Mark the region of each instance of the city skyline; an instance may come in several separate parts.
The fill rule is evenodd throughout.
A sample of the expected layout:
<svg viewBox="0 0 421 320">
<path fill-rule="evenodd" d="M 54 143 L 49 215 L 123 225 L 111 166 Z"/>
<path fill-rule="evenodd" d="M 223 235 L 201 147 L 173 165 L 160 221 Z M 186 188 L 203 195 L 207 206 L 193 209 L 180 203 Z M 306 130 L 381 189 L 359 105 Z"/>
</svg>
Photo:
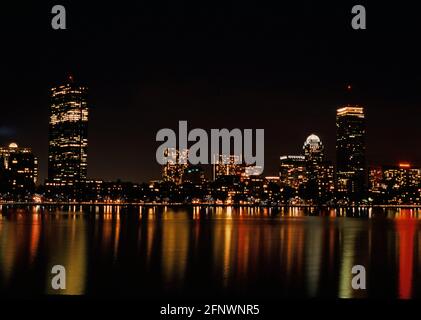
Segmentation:
<svg viewBox="0 0 421 320">
<path fill-rule="evenodd" d="M 270 155 L 264 158 L 271 159 L 271 162 L 266 159 L 264 175 L 272 175 L 277 173 L 277 164 L 274 165 L 274 159 L 279 159 L 279 154 L 294 154 L 299 151 L 299 142 L 294 146 L 291 145 L 293 141 L 305 139 L 309 134 L 314 133 L 321 137 L 325 143 L 326 154 L 336 165 L 335 134 L 335 130 L 334 123 L 330 122 L 329 130 L 325 128 L 320 128 L 320 124 L 313 124 L 312 127 L 319 127 L 321 130 L 307 130 L 303 127 L 299 136 L 291 137 L 290 142 L 283 145 L 276 146 L 282 151 L 276 155 L 273 154 L 274 147 L 266 143 L 265 147 L 270 149 Z M 373 141 L 372 137 L 379 135 L 368 128 L 367 133 L 368 138 L 367 144 L 369 147 L 367 151 L 368 165 L 392 165 L 404 162 L 408 162 L 414 165 L 421 163 L 421 158 L 419 158 L 415 149 L 411 152 L 388 152 L 388 157 L 383 160 L 375 160 L 370 149 L 370 143 L 378 142 L 383 145 L 384 141 Z M 155 179 L 161 170 L 160 166 L 154 162 L 154 148 L 150 152 L 150 164 L 153 163 L 153 170 L 154 174 L 141 174 L 143 170 L 133 170 L 131 175 L 124 174 L 124 166 L 121 167 L 121 172 L 114 170 L 103 175 L 108 180 L 133 180 L 137 182 L 147 181 Z M 20 138 L 10 130 L 8 133 L 6 128 L 11 126 L 6 125 L 0 133 L 2 144 L 7 145 L 13 142 L 23 145 L 29 138 L 25 137 Z M 46 153 L 39 153 L 35 151 L 35 153 L 40 159 L 40 177 L 39 181 L 44 181 L 47 177 L 47 161 Z M 101 178 L 98 174 L 94 174 L 99 170 L 94 166 L 99 163 L 97 157 L 94 155 L 90 172 L 88 174 L 89 178 Z M 157 144 L 154 140 L 154 132 L 151 139 L 153 140 L 146 144 L 155 148 Z M 343 84 L 342 92 L 347 94 L 349 84 Z M 328 115 L 333 116 L 340 105 L 339 103 Z M 275 140 L 273 136 L 266 135 L 265 142 Z M 94 122 L 97 119 L 90 119 L 91 126 L 97 127 L 99 124 Z M 39 142 L 29 146 L 35 150 L 39 149 Z M 167 127 L 176 128 L 178 120 Z M 365 106 L 365 112 L 370 115 L 370 108 Z M 369 115 L 367 119 L 368 127 L 372 120 Z M 97 145 L 92 144 L 93 149 L 97 151 Z M 98 138 L 96 133 L 92 132 L 93 137 Z M 264 128 L 266 124 L 262 123 L 260 125 Z M 46 108 L 48 109 L 48 102 L 46 101 Z M 139 145 L 138 150 L 144 148 Z M 298 114 L 290 118 L 296 118 Z M 98 110 L 93 111 L 98 113 Z M 100 152 L 105 152 L 105 149 Z M 98 142 L 96 138 L 94 141 Z M 45 152 L 45 145 L 43 149 Z"/>
<path fill-rule="evenodd" d="M 373 316 L 404 300 L 421 298 L 421 68 L 418 38 L 420 27 L 419 10 L 416 2 L 387 4 L 350 0 L 327 2 L 313 0 L 291 1 L 135 1 L 101 2 L 66 0 L 59 2 L 5 1 L 0 12 L 0 27 L 3 31 L 0 82 L 0 295 L 22 304 L 13 311 L 27 310 L 32 316 L 37 309 L 53 316 L 81 311 L 71 305 L 83 301 L 90 305 L 96 300 L 113 302 L 97 308 L 112 316 L 136 315 L 142 319 L 152 316 L 223 317 L 248 315 L 267 319 L 271 303 L 277 319 L 291 310 L 297 317 L 305 310 L 321 309 L 321 314 L 343 315 L 348 303 L 357 317 L 363 315 L 360 307 L 374 301 Z M 51 300 L 61 311 L 53 312 L 43 303 Z M 125 306 L 113 308 L 115 299 L 134 306 Z M 339 302 L 341 314 L 330 309 Z"/>
<path fill-rule="evenodd" d="M 266 133 L 266 175 L 277 173 L 279 154 L 296 154 L 307 136 L 314 131 L 324 141 L 328 158 L 335 159 L 335 124 L 331 122 L 338 106 L 346 102 L 345 86 L 351 83 L 358 101 L 367 108 L 367 159 L 369 164 L 402 162 L 421 163 L 421 150 L 416 147 L 421 138 L 417 123 L 421 117 L 419 89 L 421 72 L 414 37 L 416 10 L 407 9 L 392 26 L 386 18 L 403 9 L 384 6 L 370 11 L 370 21 L 375 27 L 359 32 L 350 27 L 350 6 L 344 3 L 332 5 L 308 3 L 308 5 L 284 4 L 216 7 L 212 11 L 203 3 L 193 8 L 175 5 L 133 4 L 129 13 L 105 4 L 99 7 L 90 4 L 73 2 L 68 5 L 68 30 L 56 31 L 51 29 L 51 8 L 46 5 L 6 4 L 11 7 L 3 12 L 19 12 L 25 24 L 16 24 L 10 15 L 1 16 L 1 22 L 15 27 L 4 37 L 10 49 L 5 51 L 6 57 L 1 80 L 4 111 L 0 120 L 0 145 L 7 145 L 11 140 L 32 147 L 35 154 L 40 156 L 40 181 L 47 176 L 48 90 L 70 72 L 90 88 L 89 97 L 92 106 L 89 160 L 91 177 L 103 177 L 108 180 L 147 181 L 159 175 L 161 167 L 152 161 L 156 148 L 155 133 L 162 128 L 176 128 L 179 120 L 187 119 L 193 128 L 233 128 L 262 127 Z"/>
<path fill-rule="evenodd" d="M 398 157 L 400 160 L 394 162 L 392 161 L 388 161 L 373 163 L 375 162 L 367 163 L 364 166 L 368 169 L 374 167 L 388 167 L 398 166 L 403 163 L 408 164 L 412 167 L 420 166 L 418 162 L 411 161 L 406 159 L 413 157 L 401 158 L 403 157 Z M 84 170 L 85 172 L 83 175 L 83 180 L 88 179 L 102 179 L 106 181 L 113 181 L 117 180 L 128 181 L 137 183 L 141 183 L 150 181 L 155 180 L 161 176 L 162 170 L 162 166 L 157 163 L 158 171 L 158 175 L 153 176 L 149 179 L 145 180 L 121 179 L 122 178 L 110 179 L 104 179 L 104 177 L 90 175 L 86 165 Z M 53 93 L 57 90 L 61 90 L 74 85 L 76 86 L 80 86 L 74 82 L 73 75 L 70 74 L 65 77 L 63 77 L 64 81 L 60 84 L 58 84 L 51 88 Z M 342 112 L 347 112 L 346 109 L 350 108 L 352 113 L 359 108 L 364 109 L 364 114 L 365 116 L 367 108 L 360 105 L 355 105 L 344 103 L 346 104 L 337 106 L 336 111 L 336 115 Z M 334 151 L 330 150 L 329 155 L 326 156 L 327 160 L 331 161 L 336 167 L 338 158 L 336 147 Z M 279 171 L 279 166 L 276 167 L 278 168 L 270 172 L 266 170 L 262 173 L 262 176 L 271 176 L 276 175 Z M 43 182 L 48 182 L 48 173 L 42 178 L 38 177 L 37 181 L 39 185 L 45 183 Z M 319 139 L 319 134 L 316 132 L 310 132 L 304 135 L 309 139 L 313 136 Z M 352 90 L 350 84 L 344 85 L 343 91 L 348 93 Z M 20 146 L 20 141 L 9 139 L 6 143 L 6 145 L 18 143 Z M 205 175 L 207 175 L 207 178 L 213 179 L 213 173 L 210 173 L 210 177 L 208 170 L 205 170 Z M 300 150 L 298 144 L 295 152 L 289 153 L 288 158 L 290 154 L 298 154 Z M 323 144 L 323 149 L 326 153 L 326 149 L 331 149 L 332 149 L 332 146 L 326 146 L 326 144 Z M 52 119 L 53 115 L 50 113 L 50 136 L 51 132 Z M 41 155 L 34 153 L 37 159 L 46 157 L 41 154 Z M 284 152 L 278 156 L 278 160 L 283 157 L 288 153 Z M 322 137 L 323 139 L 328 138 L 325 140 L 332 140 L 332 137 Z M 38 164 L 41 168 L 46 166 L 42 163 Z M 86 109 L 86 117 L 85 121 L 87 122 L 87 117 L 88 109 Z M 80 89 L 87 90 L 87 88 L 81 86 Z M 25 146 L 32 150 L 34 148 L 31 146 Z M 201 166 L 208 167 L 212 166 L 205 164 Z M 85 104 L 87 104 L 85 96 L 83 99 Z M 364 141 L 365 149 L 368 149 L 366 144 Z M 337 156 L 330 157 L 332 153 Z M 156 158 L 152 158 L 152 162 L 154 162 Z M 337 136 L 337 131 L 333 134 Z M 51 100 L 54 106 L 54 100 Z M 274 167 L 270 165 L 269 163 L 268 167 Z M 86 92 L 82 94 L 86 96 Z M 83 157 L 87 157 L 86 153 Z M 50 174 L 52 178 L 54 174 Z M 233 129 L 231 128 L 227 128 L 228 130 Z M 85 136 L 86 141 L 88 136 Z M 265 168 L 267 164 L 265 161 Z M 87 142 L 85 147 L 87 148 Z M 367 153 L 367 150 L 363 151 Z M 367 120 L 364 116 L 365 121 Z M 357 113 L 361 111 L 357 111 Z M 365 124 L 364 129 L 365 131 Z M 53 96 L 54 99 L 54 93 Z"/>
<path fill-rule="evenodd" d="M 38 159 L 31 148 L 21 148 L 13 141 L 8 147 L 0 149 L 0 168 L 1 194 L 3 200 L 34 201 L 129 203 L 157 203 L 268 205 L 272 206 L 287 205 L 325 205 L 334 206 L 370 204 L 421 204 L 421 169 L 408 162 L 394 164 L 378 163 L 374 166 L 367 166 L 366 157 L 366 113 L 363 105 L 348 103 L 338 106 L 336 113 L 336 164 L 325 155 L 325 144 L 314 132 L 306 138 L 300 154 L 280 155 L 279 160 L 279 176 L 263 174 L 258 164 L 246 163 L 242 154 L 234 154 L 238 151 L 228 135 L 228 144 L 232 146 L 213 157 L 213 163 L 190 163 L 190 150 L 192 143 L 183 145 L 184 149 L 159 147 L 167 161 L 161 164 L 162 175 L 146 181 L 122 180 L 108 181 L 102 177 L 89 177 L 88 172 L 88 134 L 90 107 L 87 98 L 88 87 L 78 84 L 70 74 L 65 81 L 51 88 L 49 123 L 48 179 L 40 183 L 40 188 L 34 188 L 38 178 Z M 347 93 L 351 92 L 351 85 L 346 86 Z"/>
</svg>

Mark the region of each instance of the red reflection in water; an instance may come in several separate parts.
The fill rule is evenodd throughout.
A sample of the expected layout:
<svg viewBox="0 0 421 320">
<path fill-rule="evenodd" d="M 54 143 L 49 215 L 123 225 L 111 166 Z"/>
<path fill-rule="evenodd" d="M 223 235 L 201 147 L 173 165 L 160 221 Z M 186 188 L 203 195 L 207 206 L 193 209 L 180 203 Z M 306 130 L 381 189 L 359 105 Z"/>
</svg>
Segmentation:
<svg viewBox="0 0 421 320">
<path fill-rule="evenodd" d="M 407 299 L 411 298 L 412 292 L 413 263 L 414 253 L 414 237 L 416 228 L 417 220 L 413 218 L 406 216 L 405 217 L 405 213 L 410 213 L 409 211 L 407 212 L 402 212 L 404 215 L 397 217 L 396 222 L 396 227 L 398 235 L 399 241 L 399 298 L 403 299 Z"/>
</svg>

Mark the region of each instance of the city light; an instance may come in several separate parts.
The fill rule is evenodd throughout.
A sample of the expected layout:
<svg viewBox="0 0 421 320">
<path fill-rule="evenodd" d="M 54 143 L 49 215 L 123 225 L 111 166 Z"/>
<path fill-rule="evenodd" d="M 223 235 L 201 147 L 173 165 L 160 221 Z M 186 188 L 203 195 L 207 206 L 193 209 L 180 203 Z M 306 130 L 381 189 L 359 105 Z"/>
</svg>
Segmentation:
<svg viewBox="0 0 421 320">
<path fill-rule="evenodd" d="M 38 174 L 38 160 L 29 148 L 20 148 L 16 142 L 10 142 L 7 148 L 0 148 L 2 178 L 8 187 L 0 194 L 3 201 L 16 199 L 39 203 L 43 202 L 102 203 L 117 205 L 126 203 L 155 204 L 169 204 L 277 206 L 285 205 L 299 206 L 400 205 L 421 205 L 421 170 L 407 162 L 401 162 L 395 166 L 366 167 L 366 128 L 364 107 L 354 104 L 345 104 L 336 110 L 336 166 L 325 156 L 325 146 L 318 134 L 310 133 L 305 140 L 300 154 L 279 156 L 279 176 L 262 176 L 263 167 L 246 165 L 243 154 L 213 154 L 213 165 L 192 165 L 189 161 L 189 149 L 166 148 L 162 156 L 169 160 L 162 167 L 162 178 L 141 184 L 125 181 L 105 181 L 101 179 L 89 179 L 87 158 L 89 110 L 86 97 L 87 88 L 75 83 L 73 76 L 68 76 L 68 82 L 52 88 L 49 120 L 48 178 L 40 191 L 36 186 Z"/>
</svg>

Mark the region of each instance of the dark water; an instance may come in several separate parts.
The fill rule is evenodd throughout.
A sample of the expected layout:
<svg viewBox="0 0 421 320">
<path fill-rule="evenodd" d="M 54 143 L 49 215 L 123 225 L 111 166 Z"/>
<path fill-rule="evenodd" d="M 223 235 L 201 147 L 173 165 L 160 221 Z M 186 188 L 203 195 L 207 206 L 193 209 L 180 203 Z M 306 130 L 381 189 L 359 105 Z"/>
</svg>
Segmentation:
<svg viewBox="0 0 421 320">
<path fill-rule="evenodd" d="M 95 207 L 45 208 L 41 207 L 9 208 L 2 206 L 0 218 L 0 293 L 5 295 L 72 294 L 85 294 L 93 296 L 130 296 L 155 298 L 163 296 L 190 297 L 253 297 L 279 299 L 287 297 L 376 298 L 421 298 L 421 211 L 413 209 L 363 209 L 333 210 L 241 208 Z M 64 265 L 67 273 L 67 288 L 63 292 L 51 289 L 52 265 Z M 367 290 L 353 290 L 351 285 L 353 265 L 364 265 L 367 273 Z"/>
</svg>

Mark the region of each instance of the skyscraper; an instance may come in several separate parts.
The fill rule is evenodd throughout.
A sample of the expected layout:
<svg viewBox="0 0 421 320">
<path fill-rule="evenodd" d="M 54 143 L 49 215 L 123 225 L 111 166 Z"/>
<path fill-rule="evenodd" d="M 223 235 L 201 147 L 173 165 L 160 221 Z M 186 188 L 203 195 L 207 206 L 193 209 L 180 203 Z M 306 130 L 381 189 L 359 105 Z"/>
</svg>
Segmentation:
<svg viewBox="0 0 421 320">
<path fill-rule="evenodd" d="M 307 182 L 306 181 L 304 196 L 309 200 L 324 202 L 332 197 L 334 189 L 334 171 L 332 163 L 325 158 L 324 151 L 324 145 L 318 136 L 312 133 L 306 140 L 303 147 L 305 157 Z"/>
<path fill-rule="evenodd" d="M 339 197 L 348 199 L 352 201 L 357 201 L 362 199 L 365 195 L 366 183 L 366 179 L 365 137 L 366 133 L 365 128 L 365 118 L 364 109 L 357 105 L 347 105 L 337 110 L 336 123 L 337 131 L 336 142 L 337 164 L 337 189 Z"/>
<path fill-rule="evenodd" d="M 304 153 L 306 158 L 310 161 L 314 162 L 315 163 L 319 163 L 323 161 L 324 159 L 324 146 L 318 136 L 314 134 L 310 134 L 312 135 L 308 136 L 303 146 Z"/>
<path fill-rule="evenodd" d="M 68 191 L 77 190 L 78 185 L 86 180 L 87 174 L 87 156 L 88 138 L 87 134 L 88 124 L 87 88 L 83 86 L 76 84 L 70 75 L 65 84 L 60 85 L 51 89 L 51 100 L 49 124 L 49 146 L 48 169 L 48 185 L 52 187 L 65 187 Z"/>
</svg>

